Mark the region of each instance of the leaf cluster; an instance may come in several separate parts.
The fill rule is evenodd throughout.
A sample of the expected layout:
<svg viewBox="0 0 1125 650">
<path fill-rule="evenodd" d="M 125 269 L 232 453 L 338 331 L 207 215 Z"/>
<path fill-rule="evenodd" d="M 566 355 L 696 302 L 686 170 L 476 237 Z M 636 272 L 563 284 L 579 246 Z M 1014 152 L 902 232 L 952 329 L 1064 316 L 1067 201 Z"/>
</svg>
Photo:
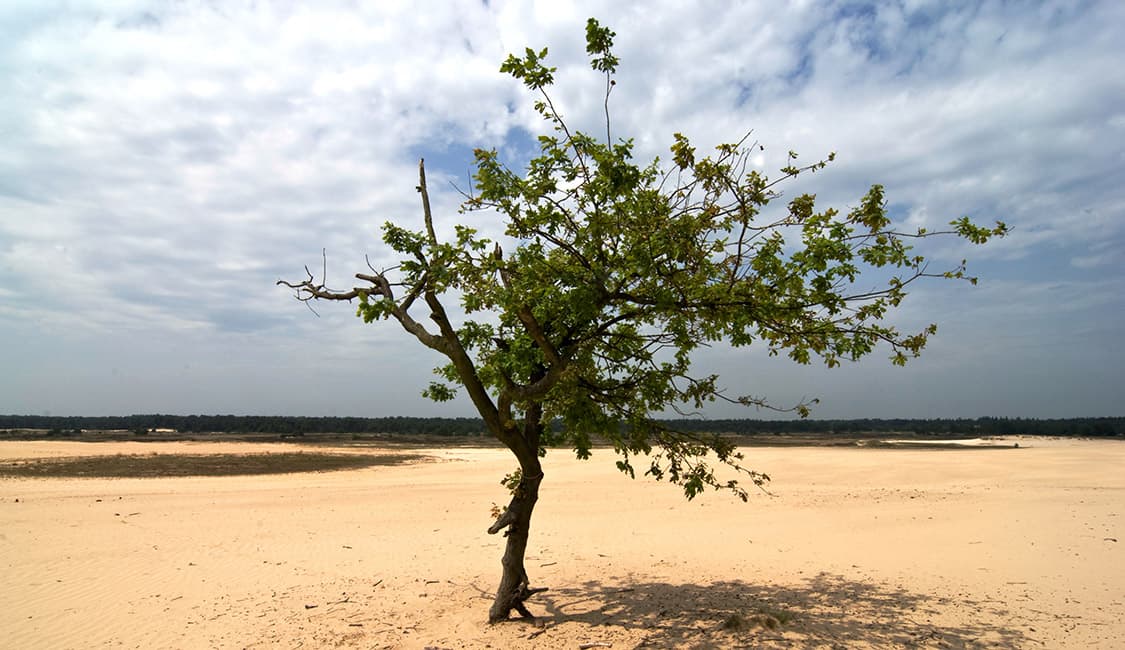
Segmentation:
<svg viewBox="0 0 1125 650">
<path fill-rule="evenodd" d="M 606 76 L 606 139 L 571 130 L 549 96 L 556 69 L 546 65 L 547 49 L 509 56 L 500 68 L 536 94 L 535 107 L 548 126 L 525 170 L 505 166 L 495 150 L 475 150 L 474 188 L 461 207 L 468 224 L 475 218 L 501 218 L 514 249 L 505 251 L 470 225 L 458 226 L 454 240 L 439 243 L 427 217 L 425 233 L 387 223 L 383 240 L 402 256 L 394 284 L 378 273 L 387 290 L 359 291 L 359 314 L 367 321 L 406 314 L 417 299 L 424 298 L 443 333 L 428 344 L 450 357 L 425 395 L 437 400 L 452 399 L 455 385 L 467 385 L 478 408 L 495 407 L 498 436 L 512 447 L 527 419 L 534 419 L 543 433 L 526 445 L 568 444 L 584 459 L 597 441 L 607 441 L 622 455 L 617 467 L 632 477 L 636 458 L 643 455 L 645 474 L 681 485 L 689 498 L 708 487 L 727 488 L 746 498 L 737 481 L 718 479 L 710 461 L 731 465 L 762 487 L 769 477 L 740 467 L 741 456 L 728 440 L 673 430 L 653 417 L 671 409 L 686 413 L 719 399 L 760 408 L 776 408 L 760 397 L 727 393 L 717 376 L 692 373 L 693 351 L 721 341 L 739 347 L 758 345 L 803 365 L 818 360 L 830 367 L 865 357 L 882 346 L 899 366 L 920 353 L 937 326 L 902 333 L 886 318 L 904 299 L 911 284 L 923 277 L 968 279 L 964 264 L 935 272 L 912 244 L 932 236 L 951 235 L 979 244 L 1007 232 L 1003 223 L 983 228 L 962 217 L 944 232 L 902 231 L 890 219 L 883 186 L 875 185 L 846 213 L 818 206 L 814 193 L 783 200 L 780 184 L 825 169 L 835 155 L 803 165 L 793 151 L 777 174 L 770 177 L 749 163 L 761 146 L 747 135 L 702 155 L 685 134 L 675 133 L 669 160 L 636 161 L 632 139 L 610 139 L 608 101 L 619 59 L 611 53 L 614 34 L 591 18 L 586 28 L 591 69 Z M 443 322 L 442 296 L 458 296 L 467 318 L 455 329 Z M 806 416 L 812 401 L 788 407 Z"/>
</svg>

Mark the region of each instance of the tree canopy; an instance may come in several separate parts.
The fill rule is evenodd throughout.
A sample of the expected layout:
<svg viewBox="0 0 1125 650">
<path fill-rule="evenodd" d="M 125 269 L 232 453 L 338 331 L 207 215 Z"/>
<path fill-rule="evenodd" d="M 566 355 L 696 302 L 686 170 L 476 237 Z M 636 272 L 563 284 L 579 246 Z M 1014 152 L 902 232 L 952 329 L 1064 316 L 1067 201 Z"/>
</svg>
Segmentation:
<svg viewBox="0 0 1125 650">
<path fill-rule="evenodd" d="M 645 474 L 680 485 L 689 499 L 709 487 L 730 489 L 745 499 L 746 489 L 735 479 L 717 479 L 712 461 L 732 466 L 753 484 L 763 485 L 769 476 L 739 464 L 742 457 L 727 438 L 674 430 L 657 417 L 669 411 L 699 409 L 715 399 L 774 409 L 764 398 L 725 392 L 717 375 L 693 372 L 692 355 L 700 346 L 722 341 L 736 347 L 758 345 L 803 365 L 817 361 L 833 367 L 886 348 L 892 362 L 900 365 L 921 352 L 936 326 L 903 333 L 886 320 L 921 278 L 975 279 L 966 274 L 964 263 L 936 271 L 911 244 L 932 237 L 951 234 L 979 244 L 1007 232 L 1003 222 L 985 228 L 962 216 L 940 231 L 904 230 L 889 217 L 882 185 L 875 185 L 847 212 L 818 207 L 813 193 L 784 198 L 779 189 L 786 181 L 825 169 L 835 156 L 805 164 L 791 151 L 777 175 L 769 176 L 749 164 L 760 145 L 744 135 L 704 156 L 683 133 L 672 134 L 668 160 L 636 161 L 633 139 L 613 137 L 609 106 L 619 60 L 612 52 L 614 33 L 591 18 L 585 31 L 591 67 L 605 82 L 605 133 L 591 134 L 571 129 L 551 98 L 555 69 L 547 65 L 547 48 L 509 56 L 500 69 L 526 85 L 546 126 L 535 155 L 521 171 L 506 166 L 495 150 L 476 149 L 474 183 L 466 196 L 454 238 L 444 242 L 435 231 L 423 164 L 419 165 L 422 220 L 419 229 L 388 221 L 382 241 L 402 257 L 392 268 L 356 273 L 357 287 L 334 291 L 310 273 L 305 281 L 287 283 L 301 300 L 356 300 L 364 322 L 393 319 L 421 343 L 447 358 L 425 395 L 447 401 L 463 386 L 490 431 L 517 456 L 519 471 L 508 478 L 513 500 L 489 531 L 508 530 L 505 574 L 489 619 L 506 619 L 511 609 L 530 616 L 522 602 L 532 594 L 522 562 L 528 524 L 543 473 L 538 460 L 549 444 L 569 445 L 583 459 L 596 441 L 607 441 L 620 455 L 616 465 L 632 477 L 639 456 Z M 500 218 L 504 226 L 504 244 L 483 236 L 473 224 Z M 807 416 L 810 403 L 783 406 Z"/>
</svg>

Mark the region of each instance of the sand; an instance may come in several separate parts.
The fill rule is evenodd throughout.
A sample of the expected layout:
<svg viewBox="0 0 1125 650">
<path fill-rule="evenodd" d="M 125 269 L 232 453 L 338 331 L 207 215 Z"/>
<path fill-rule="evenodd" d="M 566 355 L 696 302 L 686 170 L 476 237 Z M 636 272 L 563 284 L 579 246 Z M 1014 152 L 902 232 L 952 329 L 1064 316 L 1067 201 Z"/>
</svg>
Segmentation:
<svg viewBox="0 0 1125 650">
<path fill-rule="evenodd" d="M 503 538 L 486 534 L 491 505 L 507 501 L 498 480 L 515 465 L 497 449 L 429 449 L 430 462 L 327 473 L 242 477 L 129 479 L 0 479 L 0 647 L 23 648 L 575 648 L 595 642 L 601 647 L 770 648 L 1125 648 L 1125 471 L 1125 442 L 1021 439 L 1019 449 L 911 449 L 769 448 L 748 450 L 752 465 L 773 475 L 772 496 L 754 492 L 748 504 L 716 492 L 687 503 L 674 486 L 624 478 L 613 467 L 610 451 L 581 463 L 562 451 L 550 454 L 526 562 L 534 585 L 551 588 L 528 603 L 541 619 L 490 626 L 483 622 L 497 581 Z M 242 453 L 292 448 L 240 443 L 146 443 L 2 442 L 0 460 L 106 453 Z"/>
</svg>

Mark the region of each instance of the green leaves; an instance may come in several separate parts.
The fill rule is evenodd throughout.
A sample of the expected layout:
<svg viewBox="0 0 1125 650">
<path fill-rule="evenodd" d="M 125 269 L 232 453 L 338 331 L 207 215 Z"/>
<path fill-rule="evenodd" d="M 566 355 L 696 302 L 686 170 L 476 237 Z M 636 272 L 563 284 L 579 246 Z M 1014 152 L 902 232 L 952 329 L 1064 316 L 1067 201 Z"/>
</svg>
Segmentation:
<svg viewBox="0 0 1125 650">
<path fill-rule="evenodd" d="M 988 241 L 992 237 L 1001 237 L 1006 235 L 1009 231 L 1008 226 L 1003 222 L 997 221 L 995 227 L 989 228 L 974 225 L 966 215 L 956 220 L 950 222 L 958 235 L 967 239 L 974 244 L 982 244 Z"/>
<path fill-rule="evenodd" d="M 436 402 L 443 402 L 453 400 L 456 396 L 456 390 L 448 385 L 437 382 L 431 382 L 427 388 L 423 392 L 423 396 L 428 398 Z"/>
<path fill-rule="evenodd" d="M 671 151 L 673 155 L 673 160 L 680 170 L 686 170 L 694 166 L 695 162 L 695 148 L 690 146 L 688 139 L 680 133 L 675 133 L 674 136 L 675 143 L 671 146 Z"/>
<path fill-rule="evenodd" d="M 500 72 L 509 74 L 514 78 L 522 80 L 528 88 L 538 90 L 553 84 L 556 68 L 543 65 L 542 60 L 546 58 L 549 49 L 545 47 L 538 51 L 526 47 L 524 58 L 520 58 L 510 54 L 500 68 Z"/>
<path fill-rule="evenodd" d="M 426 240 L 423 234 L 405 229 L 389 221 L 384 223 L 384 242 L 394 250 L 401 253 L 408 253 L 420 261 L 425 261 L 424 249 L 426 245 Z"/>
<path fill-rule="evenodd" d="M 884 187 L 879 184 L 874 184 L 862 199 L 860 205 L 848 214 L 849 222 L 865 226 L 873 234 L 878 233 L 887 227 L 891 223 L 886 214 L 884 194 Z"/>
<path fill-rule="evenodd" d="M 357 316 L 363 319 L 364 323 L 370 323 L 376 320 L 381 320 L 386 318 L 391 315 L 393 305 L 392 301 L 379 297 L 372 298 L 367 292 L 359 292 L 359 304 L 357 308 Z"/>
<path fill-rule="evenodd" d="M 596 71 L 604 72 L 608 74 L 615 72 L 620 60 L 612 54 L 613 39 L 616 33 L 607 28 L 602 27 L 596 19 L 592 18 L 587 20 L 586 30 L 587 52 L 591 57 L 591 67 Z"/>
<path fill-rule="evenodd" d="M 547 49 L 527 49 L 521 57 L 509 56 L 500 69 L 537 93 L 536 107 L 550 129 L 538 138 L 539 152 L 522 171 L 507 168 L 494 150 L 475 150 L 474 194 L 461 206 L 466 218 L 448 244 L 391 223 L 384 227 L 384 242 L 404 256 L 397 268 L 402 296 L 394 303 L 388 290 L 360 294 L 359 314 L 367 321 L 401 314 L 419 299 L 432 309 L 431 320 L 442 326 L 441 296 L 457 295 L 467 315 L 463 323 L 442 330 L 449 349 L 467 356 L 443 366 L 424 394 L 438 401 L 452 399 L 457 382 L 479 388 L 473 402 L 497 416 L 494 433 L 512 447 L 539 450 L 546 442 L 570 445 L 581 459 L 590 456 L 596 441 L 608 441 L 622 457 L 617 468 L 634 477 L 633 457 L 648 455 L 648 475 L 680 485 L 689 499 L 711 487 L 747 496 L 736 480 L 717 476 L 709 463 L 716 458 L 760 488 L 770 478 L 742 467 L 731 441 L 667 430 L 652 415 L 721 401 L 774 409 L 764 398 L 728 396 L 718 376 L 698 376 L 692 370 L 692 354 L 698 347 L 722 340 L 734 346 L 758 345 L 803 365 L 819 361 L 832 368 L 888 348 L 891 362 L 900 366 L 919 354 L 936 327 L 904 334 L 886 321 L 920 278 L 967 279 L 964 263 L 942 272 L 929 272 L 927 257 L 915 253 L 911 245 L 933 237 L 956 235 L 978 245 L 1008 232 L 1004 223 L 988 229 L 961 217 L 945 232 L 900 232 L 888 211 L 884 187 L 875 183 L 847 214 L 818 206 L 815 193 L 795 195 L 784 208 L 770 208 L 784 180 L 826 168 L 836 154 L 804 165 L 792 150 L 778 179 L 769 179 L 748 162 L 761 147 L 746 136 L 703 154 L 681 133 L 672 134 L 671 166 L 634 160 L 633 140 L 607 138 L 603 141 L 569 127 L 550 99 L 555 69 L 546 65 Z M 607 96 L 619 61 L 612 53 L 614 33 L 591 18 L 585 32 L 592 70 L 607 75 Z M 471 219 L 498 217 L 504 221 L 508 252 L 479 234 Z M 806 417 L 814 400 L 785 408 Z M 518 473 L 505 479 L 512 488 L 520 483 Z"/>
</svg>

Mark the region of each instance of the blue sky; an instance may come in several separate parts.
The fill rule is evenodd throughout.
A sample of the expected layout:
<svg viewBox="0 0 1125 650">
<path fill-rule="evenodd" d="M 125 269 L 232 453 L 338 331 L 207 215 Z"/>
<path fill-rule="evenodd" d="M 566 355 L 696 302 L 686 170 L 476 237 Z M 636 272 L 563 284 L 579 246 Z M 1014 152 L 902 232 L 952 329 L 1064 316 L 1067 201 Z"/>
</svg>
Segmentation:
<svg viewBox="0 0 1125 650">
<path fill-rule="evenodd" d="M 365 326 L 345 304 L 320 305 L 318 318 L 274 282 L 319 266 L 325 248 L 330 282 L 343 287 L 369 256 L 376 265 L 389 259 L 377 236 L 382 222 L 421 223 L 415 187 L 417 157 L 426 156 L 439 230 L 451 233 L 474 147 L 496 147 L 516 159 L 541 126 L 520 86 L 497 71 L 507 53 L 545 45 L 559 71 L 553 97 L 573 125 L 598 132 L 603 83 L 585 64 L 584 23 L 592 15 L 615 30 L 621 65 L 612 100 L 615 136 L 633 136 L 640 158 L 665 153 L 674 132 L 683 132 L 702 148 L 752 132 L 766 148 L 754 164 L 776 171 L 790 148 L 809 160 L 838 151 L 834 166 L 785 190 L 815 192 L 823 205 L 853 206 L 872 182 L 884 183 L 894 213 L 909 226 L 938 226 L 965 213 L 985 222 L 1001 217 L 1015 229 L 1009 238 L 979 250 L 943 244 L 929 251 L 946 262 L 968 256 L 979 287 L 939 282 L 919 286 L 893 318 L 907 330 L 937 321 L 940 329 L 921 359 L 893 368 L 883 352 L 845 368 L 798 367 L 754 349 L 707 349 L 696 358 L 700 373 L 720 372 L 732 392 L 761 395 L 780 405 L 818 396 L 814 418 L 1125 415 L 1125 39 L 1125 5 L 1117 2 L 1058 2 L 526 3 L 183 2 L 26 0 L 0 4 L 0 332 L 0 414 L 219 413 L 309 415 L 471 415 L 467 401 L 436 405 L 419 396 L 437 359 L 390 323 Z M 765 413 L 717 406 L 709 417 L 762 417 Z M 496 228 L 478 215 L 475 227 Z"/>
</svg>

